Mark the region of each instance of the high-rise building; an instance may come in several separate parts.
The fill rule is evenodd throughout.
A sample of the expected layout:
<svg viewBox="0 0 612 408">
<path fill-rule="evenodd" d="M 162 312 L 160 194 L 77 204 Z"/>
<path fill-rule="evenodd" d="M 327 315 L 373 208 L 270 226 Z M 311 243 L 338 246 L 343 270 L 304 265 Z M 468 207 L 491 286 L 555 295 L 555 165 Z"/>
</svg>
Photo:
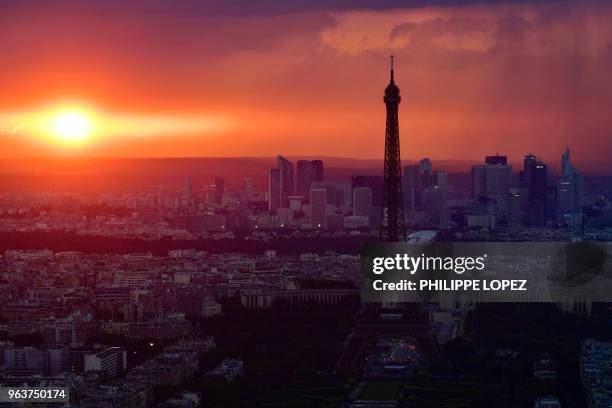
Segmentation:
<svg viewBox="0 0 612 408">
<path fill-rule="evenodd" d="M 278 155 L 277 158 L 277 166 L 280 172 L 280 208 L 288 208 L 288 197 L 293 195 L 294 186 L 293 177 L 293 163 L 288 160 L 282 156 Z"/>
<path fill-rule="evenodd" d="M 349 183 L 341 182 L 311 182 L 311 188 L 323 188 L 327 190 L 327 200 L 328 204 L 336 206 L 341 206 L 350 203 L 352 200 L 351 190 L 351 186 Z"/>
<path fill-rule="evenodd" d="M 327 218 L 327 190 L 323 188 L 315 188 L 310 190 L 310 222 L 311 228 L 326 228 Z"/>
<path fill-rule="evenodd" d="M 369 217 L 372 207 L 372 190 L 368 187 L 358 187 L 353 190 L 353 215 L 360 217 Z"/>
<path fill-rule="evenodd" d="M 192 178 L 189 176 L 185 176 L 183 186 L 183 196 L 182 201 L 179 197 L 179 199 L 184 205 L 185 206 L 189 208 L 193 206 L 194 202 L 194 196 L 193 191 Z"/>
<path fill-rule="evenodd" d="M 244 185 L 244 192 L 248 194 L 251 194 L 253 191 L 253 180 L 251 177 L 247 177 L 243 179 Z"/>
<path fill-rule="evenodd" d="M 544 225 L 547 221 L 551 219 L 551 212 L 553 208 L 552 200 L 554 196 L 551 191 L 548 181 L 549 174 L 547 165 L 541 160 L 534 155 L 528 154 L 524 159 L 524 167 L 520 177 L 522 186 L 527 190 L 527 223 L 530 225 Z"/>
<path fill-rule="evenodd" d="M 433 167 L 430 159 L 428 158 L 424 158 L 419 161 L 418 166 L 419 173 L 420 175 L 425 174 L 432 174 L 433 172 Z"/>
<path fill-rule="evenodd" d="M 557 210 L 557 219 L 559 223 L 572 227 L 576 227 L 582 224 L 583 184 L 583 176 L 572 164 L 570 158 L 570 152 L 568 147 L 561 157 L 561 176 L 558 183 Z"/>
<path fill-rule="evenodd" d="M 215 193 L 220 196 L 221 196 L 224 194 L 225 188 L 225 182 L 224 178 L 216 178 L 215 181 Z"/>
<path fill-rule="evenodd" d="M 414 210 L 417 206 L 418 201 L 417 196 L 418 196 L 419 180 L 418 173 L 419 175 L 419 169 L 417 165 L 409 165 L 404 167 L 404 174 L 402 180 L 404 184 L 404 198 L 405 208 L 408 210 Z"/>
<path fill-rule="evenodd" d="M 183 191 L 184 196 L 188 199 L 191 197 L 192 193 L 192 180 L 190 176 L 185 176 L 184 180 Z"/>
<path fill-rule="evenodd" d="M 506 166 L 507 164 L 507 157 L 496 154 L 497 155 L 491 156 L 486 156 L 485 159 L 485 164 L 492 165 L 502 165 Z"/>
<path fill-rule="evenodd" d="M 281 207 L 281 170 L 277 168 L 269 169 L 268 184 L 268 207 L 269 211 L 274 211 Z"/>
<path fill-rule="evenodd" d="M 372 191 L 372 199 L 374 207 L 382 207 L 382 193 L 383 179 L 381 176 L 359 175 L 353 175 L 351 179 L 351 190 L 360 187 L 369 187 Z"/>
<path fill-rule="evenodd" d="M 504 156 L 495 155 L 485 157 L 485 164 L 476 165 L 472 166 L 472 197 L 476 200 L 484 202 L 492 203 L 492 215 L 496 215 L 498 219 L 506 220 L 508 216 L 509 189 L 512 187 L 512 167 L 507 164 L 507 158 Z"/>
<path fill-rule="evenodd" d="M 439 222 L 442 214 L 447 205 L 448 181 L 448 175 L 446 171 L 439 170 L 432 173 L 426 173 L 423 175 L 430 174 L 425 178 L 425 182 L 430 184 L 428 187 L 422 190 L 419 189 L 419 194 L 423 210 L 425 210 L 435 222 Z"/>
<path fill-rule="evenodd" d="M 442 170 L 438 170 L 434 172 L 434 184 L 439 188 L 447 189 L 448 187 L 448 173 Z"/>
<path fill-rule="evenodd" d="M 307 199 L 312 182 L 323 182 L 323 162 L 320 160 L 314 160 L 310 161 L 306 160 L 300 160 L 297 164 L 297 193 Z"/>
<path fill-rule="evenodd" d="M 427 201 L 431 202 L 435 196 L 436 208 L 444 205 L 446 201 L 448 185 L 448 175 L 446 171 L 434 171 L 430 158 L 424 158 L 415 165 L 409 165 L 404 167 L 403 181 L 404 195 L 404 206 L 406 210 L 423 210 L 427 205 Z"/>
</svg>

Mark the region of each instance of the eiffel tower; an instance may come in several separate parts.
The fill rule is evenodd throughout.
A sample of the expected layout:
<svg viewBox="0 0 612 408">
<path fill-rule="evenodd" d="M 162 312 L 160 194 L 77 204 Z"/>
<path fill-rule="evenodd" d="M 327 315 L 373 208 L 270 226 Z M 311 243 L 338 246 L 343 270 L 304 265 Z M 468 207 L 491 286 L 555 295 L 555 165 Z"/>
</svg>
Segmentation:
<svg viewBox="0 0 612 408">
<path fill-rule="evenodd" d="M 385 90 L 384 101 L 386 105 L 386 122 L 383 188 L 382 216 L 380 230 L 380 236 L 381 240 L 389 242 L 398 242 L 405 241 L 406 231 L 404 218 L 403 197 L 401 174 L 400 144 L 399 137 L 398 107 L 401 100 L 400 91 L 394 80 L 394 75 L 393 56 L 391 56 L 390 82 Z"/>
<path fill-rule="evenodd" d="M 416 339 L 421 349 L 426 355 L 431 363 L 440 361 L 440 353 L 426 314 L 419 303 L 371 303 L 363 303 L 355 318 L 355 329 L 348 339 L 336 364 L 335 373 L 340 375 L 352 372 L 358 372 L 364 354 L 373 341 L 382 336 L 410 336 Z M 382 241 L 393 242 L 404 242 L 406 232 L 403 209 L 398 117 L 398 107 L 400 100 L 399 89 L 394 81 L 393 70 L 393 56 L 391 56 L 391 80 L 385 91 L 384 101 L 387 108 L 383 194 L 383 207 L 380 237 Z"/>
</svg>

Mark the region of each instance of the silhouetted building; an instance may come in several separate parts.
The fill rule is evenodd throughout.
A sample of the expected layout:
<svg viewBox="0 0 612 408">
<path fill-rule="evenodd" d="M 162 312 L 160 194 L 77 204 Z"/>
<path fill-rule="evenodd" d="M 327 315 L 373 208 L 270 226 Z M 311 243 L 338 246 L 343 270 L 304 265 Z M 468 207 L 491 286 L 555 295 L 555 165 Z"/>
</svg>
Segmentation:
<svg viewBox="0 0 612 408">
<path fill-rule="evenodd" d="M 323 188 L 316 188 L 310 190 L 310 221 L 311 228 L 323 229 L 327 227 L 327 190 Z"/>
<path fill-rule="evenodd" d="M 318 189 L 322 188 L 327 190 L 327 203 L 334 206 L 340 206 L 348 204 L 352 201 L 351 190 L 351 185 L 347 183 L 341 182 L 311 182 L 311 189 Z"/>
<path fill-rule="evenodd" d="M 268 207 L 269 211 L 274 211 L 281 207 L 281 170 L 277 168 L 269 169 L 268 184 Z"/>
<path fill-rule="evenodd" d="M 507 157 L 505 156 L 496 155 L 494 156 L 486 156 L 485 159 L 485 164 L 492 165 L 501 165 L 506 166 L 507 164 Z"/>
<path fill-rule="evenodd" d="M 404 174 L 402 180 L 404 184 L 404 205 L 407 210 L 412 210 L 416 208 L 417 199 L 418 191 L 418 165 L 410 165 L 404 167 Z"/>
<path fill-rule="evenodd" d="M 190 198 L 192 194 L 192 180 L 190 176 L 185 176 L 184 181 L 183 189 L 183 193 L 186 198 Z"/>
<path fill-rule="evenodd" d="M 244 185 L 244 192 L 248 194 L 251 194 L 253 191 L 253 180 L 251 177 L 247 177 L 243 179 Z"/>
<path fill-rule="evenodd" d="M 434 171 L 430 158 L 423 158 L 418 164 L 405 166 L 403 176 L 404 208 L 407 210 L 429 210 L 429 212 L 436 212 L 442 207 L 446 205 L 448 186 L 448 175 L 446 171 Z M 434 206 L 430 207 L 433 202 Z"/>
<path fill-rule="evenodd" d="M 382 207 L 382 194 L 383 178 L 380 176 L 356 175 L 353 175 L 351 179 L 351 190 L 360 187 L 367 187 L 371 189 L 372 193 L 372 201 L 374 207 Z"/>
<path fill-rule="evenodd" d="M 570 153 L 569 148 L 563 154 L 561 160 L 561 167 L 562 173 L 558 183 L 558 196 L 557 219 L 560 223 L 571 227 L 575 227 L 582 224 L 583 185 L 583 177 L 579 171 L 573 166 L 570 160 Z"/>
<path fill-rule="evenodd" d="M 224 194 L 225 190 L 225 182 L 224 178 L 216 178 L 215 181 L 215 193 L 220 196 L 221 196 Z"/>
<path fill-rule="evenodd" d="M 548 220 L 554 219 L 554 186 L 550 186 L 548 182 L 549 177 L 548 168 L 546 164 L 534 155 L 530 154 L 524 157 L 524 168 L 521 174 L 521 184 L 527 191 L 527 223 L 534 226 L 541 225 L 545 225 Z"/>
<path fill-rule="evenodd" d="M 283 157 L 279 155 L 277 158 L 277 166 L 280 171 L 280 208 L 288 208 L 288 197 L 293 195 L 294 186 L 293 177 L 293 165 L 290 161 Z"/>
<path fill-rule="evenodd" d="M 312 182 L 323 182 L 323 162 L 320 160 L 314 160 L 310 161 L 306 160 L 300 160 L 297 164 L 297 190 L 298 194 L 304 197 L 308 197 Z"/>
<path fill-rule="evenodd" d="M 490 215 L 495 215 L 498 219 L 505 220 L 508 215 L 508 208 L 509 190 L 512 186 L 512 167 L 508 165 L 506 156 L 487 156 L 484 164 L 472 166 L 472 197 L 476 200 L 482 203 L 490 203 Z"/>
<path fill-rule="evenodd" d="M 353 190 L 353 215 L 360 217 L 369 217 L 372 207 L 372 190 L 368 187 L 358 187 Z"/>
</svg>

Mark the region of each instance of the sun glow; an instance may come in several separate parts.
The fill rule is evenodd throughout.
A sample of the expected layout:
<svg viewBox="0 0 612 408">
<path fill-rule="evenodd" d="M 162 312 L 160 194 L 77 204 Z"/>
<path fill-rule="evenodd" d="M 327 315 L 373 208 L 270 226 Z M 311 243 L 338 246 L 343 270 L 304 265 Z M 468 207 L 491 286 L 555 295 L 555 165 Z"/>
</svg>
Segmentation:
<svg viewBox="0 0 612 408">
<path fill-rule="evenodd" d="M 191 113 L 187 115 L 120 112 L 109 111 L 86 102 L 45 104 L 30 110 L 0 113 L 0 138 L 18 139 L 27 138 L 35 145 L 60 154 L 80 154 L 90 152 L 98 152 L 102 149 L 115 149 L 118 143 L 140 143 L 144 140 L 154 140 L 157 146 L 163 138 L 170 136 L 177 137 L 204 137 L 208 135 L 215 137 L 235 127 L 235 120 L 228 115 L 215 112 Z"/>
<path fill-rule="evenodd" d="M 76 110 L 67 110 L 56 113 L 53 119 L 53 134 L 62 142 L 70 144 L 75 144 L 83 142 L 90 136 L 92 129 L 92 119 L 84 112 Z"/>
</svg>

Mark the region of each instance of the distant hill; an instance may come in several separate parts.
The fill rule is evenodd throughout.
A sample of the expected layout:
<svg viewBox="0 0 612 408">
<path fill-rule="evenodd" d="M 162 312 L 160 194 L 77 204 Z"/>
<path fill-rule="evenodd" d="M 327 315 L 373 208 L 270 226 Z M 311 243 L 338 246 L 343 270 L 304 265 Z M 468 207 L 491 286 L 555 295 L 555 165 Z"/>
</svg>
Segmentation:
<svg viewBox="0 0 612 408">
<path fill-rule="evenodd" d="M 252 177 L 256 188 L 264 190 L 267 183 L 268 169 L 275 166 L 275 157 L 228 157 L 226 158 L 56 158 L 34 159 L 0 159 L 0 191 L 84 191 L 149 189 L 153 187 L 174 186 L 181 186 L 184 176 L 191 176 L 195 186 L 214 182 L 215 177 L 223 177 L 230 188 L 240 186 L 244 177 Z M 306 157 L 286 156 L 289 160 L 296 162 L 300 159 L 322 159 L 325 165 L 325 179 L 331 181 L 348 181 L 353 174 L 382 174 L 382 160 L 335 157 Z M 435 169 L 445 170 L 451 173 L 467 173 L 475 162 L 466 160 L 432 160 Z M 611 174 L 609 163 L 592 163 L 588 166 L 577 165 L 585 173 L 599 175 Z M 523 163 L 516 163 L 512 165 L 516 171 L 521 168 Z M 403 164 L 415 164 L 414 160 L 406 160 Z M 551 163 L 551 169 L 556 170 L 556 163 Z"/>
</svg>

